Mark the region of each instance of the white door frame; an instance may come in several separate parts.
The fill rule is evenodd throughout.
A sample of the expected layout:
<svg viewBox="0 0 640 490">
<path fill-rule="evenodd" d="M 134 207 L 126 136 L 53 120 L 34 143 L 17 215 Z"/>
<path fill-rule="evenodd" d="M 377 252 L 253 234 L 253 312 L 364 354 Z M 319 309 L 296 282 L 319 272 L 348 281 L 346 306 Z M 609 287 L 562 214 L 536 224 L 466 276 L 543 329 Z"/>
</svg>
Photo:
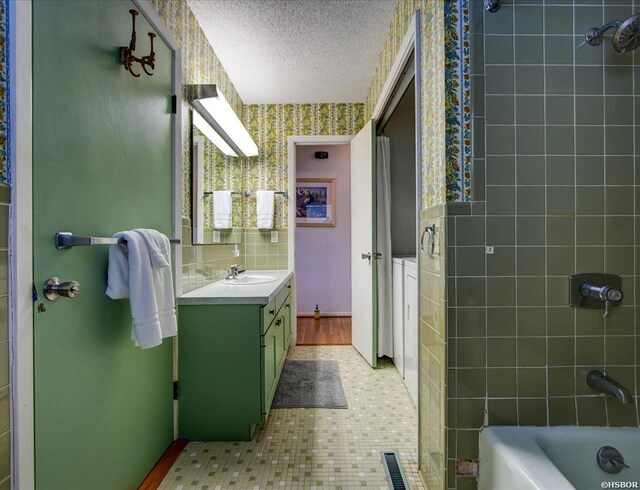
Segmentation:
<svg viewBox="0 0 640 490">
<path fill-rule="evenodd" d="M 9 229 L 9 335 L 11 348 L 10 359 L 10 374 L 12 397 L 11 415 L 12 457 L 12 488 L 35 488 L 35 451 L 33 325 L 33 277 L 32 154 L 32 0 L 9 0 L 9 43 L 10 53 L 9 78 L 10 108 L 9 112 L 11 179 L 11 199 Z M 178 43 L 148 0 L 131 0 L 172 51 L 172 87 L 177 96 L 176 113 L 172 115 L 173 209 L 173 237 L 181 237 L 182 172 L 181 165 L 182 158 L 181 51 Z M 181 294 L 181 263 L 182 257 L 180 245 L 172 246 L 174 261 L 174 283 L 176 295 Z M 174 360 L 174 377 L 176 368 Z"/>
<path fill-rule="evenodd" d="M 416 10 L 409 23 L 408 27 L 393 64 L 390 70 L 380 96 L 376 104 L 372 117 L 377 120 L 382 116 L 384 110 L 392 95 L 394 89 L 401 80 L 402 76 L 402 71 L 413 53 L 415 65 L 415 139 L 416 173 L 416 254 L 418 276 L 418 293 L 420 289 L 421 276 L 419 272 L 421 268 L 421 263 L 419 250 L 420 224 L 420 215 L 422 207 L 422 126 L 422 103 L 421 90 L 422 86 L 421 37 L 417 34 L 421 32 L 421 22 L 419 10 Z M 418 389 L 420 390 L 421 377 L 420 372 L 420 337 L 418 343 Z M 419 432 L 421 424 L 420 397 L 418 392 L 417 407 L 418 419 L 417 431 Z M 418 462 L 420 465 L 420 438 L 418 433 Z M 417 317 L 421 318 L 420 300 L 418 306 Z M 421 329 L 419 325 L 418 330 L 419 337 Z"/>
<path fill-rule="evenodd" d="M 296 204 L 296 146 L 337 145 L 349 144 L 354 135 L 331 135 L 327 136 L 317 135 L 294 135 L 288 137 L 288 193 L 289 197 L 288 202 L 288 266 L 289 270 L 293 271 L 292 307 L 291 311 L 292 319 L 292 328 L 293 332 L 291 340 L 291 345 L 295 345 L 297 341 L 297 280 L 295 270 L 295 258 Z"/>
<path fill-rule="evenodd" d="M 11 351 L 10 367 L 11 371 L 12 411 L 12 488 L 35 488 L 33 348 L 33 310 L 32 287 L 33 276 L 32 189 L 32 1 L 10 0 L 9 8 L 10 56 L 9 76 L 10 106 L 9 115 L 10 140 L 9 156 L 11 164 L 11 198 L 9 234 L 10 238 L 9 277 L 10 311 L 9 328 Z"/>
</svg>

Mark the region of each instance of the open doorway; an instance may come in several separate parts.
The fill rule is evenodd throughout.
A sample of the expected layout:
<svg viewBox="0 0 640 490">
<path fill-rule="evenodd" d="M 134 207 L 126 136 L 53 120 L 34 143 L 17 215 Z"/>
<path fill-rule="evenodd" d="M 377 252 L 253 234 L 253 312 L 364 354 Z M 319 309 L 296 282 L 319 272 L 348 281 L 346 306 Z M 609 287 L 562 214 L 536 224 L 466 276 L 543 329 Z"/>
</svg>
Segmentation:
<svg viewBox="0 0 640 490">
<path fill-rule="evenodd" d="M 295 240 L 296 244 L 295 267 L 297 282 L 297 345 L 351 345 L 351 278 L 350 147 L 347 143 L 342 145 L 296 146 Z"/>
<path fill-rule="evenodd" d="M 413 66 L 410 62 L 377 126 L 377 195 L 378 251 L 382 254 L 378 266 L 378 355 L 391 358 L 403 379 L 413 400 L 417 406 L 418 390 L 418 316 L 417 235 L 417 193 L 415 80 Z"/>
</svg>

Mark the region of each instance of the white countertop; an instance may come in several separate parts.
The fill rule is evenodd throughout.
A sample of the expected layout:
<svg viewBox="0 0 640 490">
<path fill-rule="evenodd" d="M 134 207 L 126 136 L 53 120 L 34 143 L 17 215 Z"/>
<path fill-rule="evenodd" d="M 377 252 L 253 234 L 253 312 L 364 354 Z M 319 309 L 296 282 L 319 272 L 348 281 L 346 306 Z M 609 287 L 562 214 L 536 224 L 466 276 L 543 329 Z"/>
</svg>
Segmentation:
<svg viewBox="0 0 640 490">
<path fill-rule="evenodd" d="M 220 281 L 208 285 L 192 291 L 183 295 L 177 299 L 178 305 L 223 305 L 246 304 L 256 304 L 265 305 L 275 298 L 277 294 L 284 286 L 288 279 L 292 277 L 292 271 L 286 270 L 266 271 L 247 271 L 248 274 L 255 275 L 262 275 L 275 276 L 278 280 L 266 283 L 247 285 L 235 285 Z"/>
</svg>

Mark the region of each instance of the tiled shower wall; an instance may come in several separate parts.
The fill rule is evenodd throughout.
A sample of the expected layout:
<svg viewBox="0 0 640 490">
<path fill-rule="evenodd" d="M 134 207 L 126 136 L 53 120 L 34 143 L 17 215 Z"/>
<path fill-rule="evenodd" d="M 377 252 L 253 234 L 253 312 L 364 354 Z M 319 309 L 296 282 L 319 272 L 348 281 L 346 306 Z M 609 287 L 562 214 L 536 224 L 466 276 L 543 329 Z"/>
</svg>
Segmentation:
<svg viewBox="0 0 640 490">
<path fill-rule="evenodd" d="M 478 457 L 478 434 L 482 425 L 559 425 L 638 426 L 639 344 L 637 333 L 638 298 L 640 181 L 638 153 L 640 146 L 637 53 L 617 55 L 607 39 L 599 48 L 583 45 L 584 31 L 614 19 L 624 19 L 640 8 L 640 2 L 622 1 L 504 0 L 498 13 L 485 13 L 479 0 L 472 2 L 472 71 L 474 151 L 474 196 L 486 201 L 486 214 L 471 214 L 477 204 L 451 203 L 447 206 L 448 256 L 448 488 L 476 488 L 475 478 L 455 477 L 455 459 Z M 568 307 L 568 275 L 586 272 L 606 272 L 622 275 L 625 298 L 605 321 L 602 311 Z M 585 376 L 592 368 L 605 370 L 634 393 L 636 404 L 622 405 L 616 398 L 601 396 L 586 385 Z M 494 247 L 494 253 L 487 255 L 486 246 Z"/>
</svg>

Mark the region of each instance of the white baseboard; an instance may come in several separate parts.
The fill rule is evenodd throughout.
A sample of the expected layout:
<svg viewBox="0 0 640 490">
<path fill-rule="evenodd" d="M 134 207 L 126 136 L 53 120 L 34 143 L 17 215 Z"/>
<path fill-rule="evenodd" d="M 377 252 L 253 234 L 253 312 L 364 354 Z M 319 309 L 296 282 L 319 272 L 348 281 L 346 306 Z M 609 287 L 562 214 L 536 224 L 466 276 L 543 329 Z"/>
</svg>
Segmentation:
<svg viewBox="0 0 640 490">
<path fill-rule="evenodd" d="M 328 312 L 322 311 L 321 314 L 322 317 L 350 317 L 352 316 L 351 312 Z M 297 312 L 297 316 L 300 317 L 312 317 L 314 316 L 314 312 Z"/>
</svg>

